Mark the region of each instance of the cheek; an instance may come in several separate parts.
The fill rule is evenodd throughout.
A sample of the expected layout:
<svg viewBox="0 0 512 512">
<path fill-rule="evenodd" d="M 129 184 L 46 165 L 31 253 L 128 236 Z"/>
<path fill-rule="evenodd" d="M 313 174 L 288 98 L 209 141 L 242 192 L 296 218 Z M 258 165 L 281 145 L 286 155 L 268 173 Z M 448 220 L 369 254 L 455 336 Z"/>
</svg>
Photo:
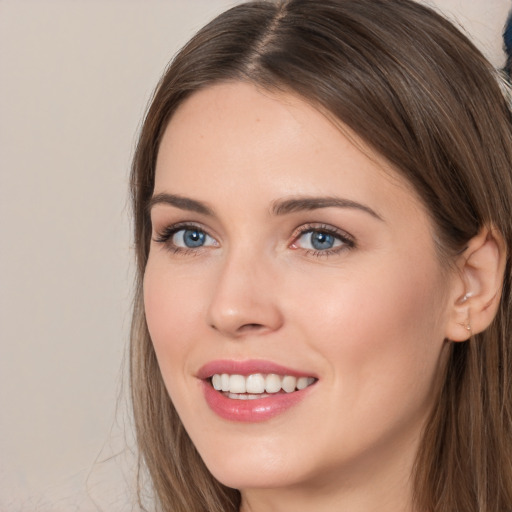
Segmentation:
<svg viewBox="0 0 512 512">
<path fill-rule="evenodd" d="M 358 400 L 371 401 L 377 405 L 382 400 L 396 401 L 397 394 L 417 401 L 419 392 L 426 397 L 431 389 L 439 367 L 441 350 L 444 344 L 445 300 L 443 289 L 443 280 L 437 267 L 408 266 L 397 258 L 396 264 L 366 266 L 365 271 L 355 272 L 333 285 L 333 280 L 325 280 L 322 287 L 315 286 L 315 294 L 310 293 L 298 308 L 303 312 L 302 329 L 309 333 L 308 339 L 311 346 L 329 359 L 332 378 L 345 399 L 350 398 L 355 406 Z"/>
<path fill-rule="evenodd" d="M 201 283 L 189 277 L 182 283 L 179 277 L 179 269 L 171 271 L 170 266 L 156 258 L 152 259 L 150 255 L 144 277 L 144 307 L 148 328 L 164 379 L 170 375 L 174 375 L 181 362 L 181 358 L 189 345 L 186 334 L 188 332 L 197 330 L 201 316 L 201 302 L 198 295 L 201 289 Z"/>
</svg>

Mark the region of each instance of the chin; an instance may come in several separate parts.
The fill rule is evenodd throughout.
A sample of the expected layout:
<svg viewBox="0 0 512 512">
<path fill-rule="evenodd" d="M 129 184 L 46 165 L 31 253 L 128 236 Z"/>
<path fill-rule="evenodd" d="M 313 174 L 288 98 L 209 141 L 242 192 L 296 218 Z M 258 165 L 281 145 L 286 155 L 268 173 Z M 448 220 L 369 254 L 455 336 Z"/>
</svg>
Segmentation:
<svg viewBox="0 0 512 512">
<path fill-rule="evenodd" d="M 230 452 L 224 452 L 224 455 L 216 454 L 201 455 L 207 467 L 214 477 L 225 486 L 236 489 L 267 488 L 286 487 L 302 481 L 305 477 L 299 468 L 293 467 L 290 458 L 274 450 L 270 453 L 265 453 L 264 448 L 253 446 L 255 454 L 250 450 L 243 451 L 234 449 Z"/>
<path fill-rule="evenodd" d="M 301 482 L 302 480 L 301 476 L 290 471 L 289 468 L 282 468 L 272 467 L 271 463 L 268 465 L 267 464 L 244 464 L 235 468 L 232 465 L 229 467 L 217 464 L 209 468 L 213 476 L 224 485 L 228 487 L 242 490 L 245 489 L 260 489 L 285 488 Z"/>
</svg>

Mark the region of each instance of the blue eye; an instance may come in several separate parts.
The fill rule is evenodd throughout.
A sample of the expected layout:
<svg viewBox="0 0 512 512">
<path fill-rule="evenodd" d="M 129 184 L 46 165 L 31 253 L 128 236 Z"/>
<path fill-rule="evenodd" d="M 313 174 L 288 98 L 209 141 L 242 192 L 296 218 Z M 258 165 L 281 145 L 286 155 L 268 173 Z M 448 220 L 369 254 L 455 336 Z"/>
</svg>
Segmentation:
<svg viewBox="0 0 512 512">
<path fill-rule="evenodd" d="M 162 244 L 173 253 L 186 253 L 189 251 L 195 252 L 205 247 L 211 247 L 218 246 L 217 240 L 212 237 L 199 227 L 192 225 L 187 225 L 179 224 L 165 227 L 161 232 L 155 233 L 154 242 Z"/>
<path fill-rule="evenodd" d="M 297 237 L 295 242 L 293 245 L 307 251 L 324 252 L 327 254 L 330 252 L 340 250 L 346 247 L 353 247 L 354 245 L 352 240 L 345 236 L 336 232 L 331 232 L 329 229 L 319 228 L 314 229 L 310 228 L 305 230 Z"/>
<path fill-rule="evenodd" d="M 171 240 L 174 246 L 180 248 L 188 248 L 192 249 L 214 244 L 214 239 L 199 229 L 195 228 L 184 228 L 176 231 L 173 233 Z"/>
<path fill-rule="evenodd" d="M 323 232 L 312 232 L 310 235 L 310 242 L 312 247 L 316 250 L 324 250 L 333 248 L 336 241 L 335 237 L 331 234 Z"/>
</svg>

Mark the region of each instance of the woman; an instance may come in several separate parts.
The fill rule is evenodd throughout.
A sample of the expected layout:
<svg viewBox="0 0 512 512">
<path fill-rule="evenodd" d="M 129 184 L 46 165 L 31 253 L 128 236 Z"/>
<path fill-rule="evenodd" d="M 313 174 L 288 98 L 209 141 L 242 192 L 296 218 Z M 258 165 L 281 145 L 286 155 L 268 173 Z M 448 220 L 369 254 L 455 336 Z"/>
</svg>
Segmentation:
<svg viewBox="0 0 512 512">
<path fill-rule="evenodd" d="M 143 125 L 132 173 L 138 277 L 131 350 L 132 391 L 138 443 L 161 509 L 168 511 L 479 511 L 512 510 L 511 426 L 510 283 L 512 122 L 492 68 L 468 40 L 436 13 L 408 0 L 293 0 L 240 4 L 206 26 L 179 53 L 160 82 Z"/>
</svg>

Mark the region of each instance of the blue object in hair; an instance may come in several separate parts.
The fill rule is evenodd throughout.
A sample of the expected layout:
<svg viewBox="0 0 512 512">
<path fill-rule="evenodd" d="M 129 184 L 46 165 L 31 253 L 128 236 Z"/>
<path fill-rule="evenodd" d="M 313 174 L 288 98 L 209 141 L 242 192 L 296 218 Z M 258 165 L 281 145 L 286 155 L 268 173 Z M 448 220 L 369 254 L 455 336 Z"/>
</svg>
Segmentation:
<svg viewBox="0 0 512 512">
<path fill-rule="evenodd" d="M 512 54 L 512 10 L 509 14 L 505 27 L 503 35 L 505 50 L 506 51 L 509 58 Z"/>
<path fill-rule="evenodd" d="M 507 55 L 507 61 L 505 66 L 505 70 L 510 76 L 512 69 L 512 10 L 508 16 L 505 26 L 503 34 L 504 48 Z"/>
</svg>

